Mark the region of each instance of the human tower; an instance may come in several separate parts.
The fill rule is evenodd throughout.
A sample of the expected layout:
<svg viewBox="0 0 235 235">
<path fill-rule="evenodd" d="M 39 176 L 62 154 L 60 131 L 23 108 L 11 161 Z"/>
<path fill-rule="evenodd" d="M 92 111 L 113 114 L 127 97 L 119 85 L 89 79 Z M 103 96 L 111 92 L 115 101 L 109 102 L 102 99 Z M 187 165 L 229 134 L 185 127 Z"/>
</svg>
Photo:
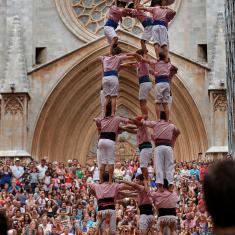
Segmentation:
<svg viewBox="0 0 235 235">
<path fill-rule="evenodd" d="M 139 0 L 135 0 L 131 2 L 127 0 L 116 0 L 109 9 L 104 27 L 104 32 L 110 47 L 109 56 L 100 56 L 103 72 L 101 96 L 102 115 L 94 119 L 96 123 L 99 135 L 97 154 L 97 159 L 100 175 L 100 185 L 96 185 L 93 189 L 98 200 L 98 207 L 100 211 L 115 210 L 115 203 L 117 192 L 125 188 L 139 192 L 138 196 L 138 201 L 140 212 L 140 230 L 145 232 L 148 226 L 148 216 L 153 216 L 152 202 L 164 194 L 166 187 L 170 196 L 174 189 L 174 170 L 173 149 L 177 138 L 180 132 L 173 123 L 169 120 L 170 112 L 170 106 L 172 102 L 171 89 L 171 81 L 177 72 L 177 68 L 171 64 L 169 56 L 168 25 L 171 20 L 175 17 L 176 12 L 168 7 L 175 0 L 152 0 L 149 7 L 144 6 L 151 0 L 146 0 L 141 6 Z M 140 153 L 140 166 L 143 174 L 137 179 L 138 184 L 130 182 L 123 182 L 120 184 L 113 184 L 113 175 L 115 160 L 115 145 L 118 135 L 123 131 L 127 131 L 136 135 L 137 142 Z M 141 115 L 131 118 L 121 117 L 116 115 L 116 103 L 119 91 L 118 71 L 126 68 L 135 68 L 137 78 L 139 82 L 139 100 Z M 115 30 L 122 18 L 128 16 L 136 18 L 141 22 L 144 29 L 140 42 L 141 48 L 134 53 L 123 53 L 122 49 L 118 46 L 118 36 Z M 154 162 L 156 173 L 156 181 L 158 185 L 158 195 L 150 195 L 148 187 L 148 175 L 147 166 L 152 154 L 154 149 Z M 155 96 L 156 120 L 148 120 L 148 114 L 147 101 L 149 94 L 153 87 L 150 78 L 150 73 L 154 78 L 155 86 L 154 90 Z M 156 57 L 155 59 L 149 59 L 146 43 L 153 40 Z M 175 211 L 164 211 L 163 216 L 175 216 Z M 111 220 L 110 225 L 111 233 L 115 231 L 115 222 Z M 108 167 L 108 174 L 104 172 Z M 130 59 L 135 62 L 126 62 Z"/>
</svg>

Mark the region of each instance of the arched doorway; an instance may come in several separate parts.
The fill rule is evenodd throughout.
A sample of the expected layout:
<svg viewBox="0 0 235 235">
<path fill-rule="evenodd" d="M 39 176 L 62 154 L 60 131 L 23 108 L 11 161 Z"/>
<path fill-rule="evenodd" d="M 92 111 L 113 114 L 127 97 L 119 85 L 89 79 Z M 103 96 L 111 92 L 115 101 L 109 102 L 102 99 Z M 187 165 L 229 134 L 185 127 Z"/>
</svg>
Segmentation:
<svg viewBox="0 0 235 235">
<path fill-rule="evenodd" d="M 100 55 L 108 54 L 108 46 L 102 48 L 96 48 L 92 54 L 86 56 L 63 76 L 60 81 L 54 88 L 43 107 L 36 125 L 33 139 L 32 150 L 32 155 L 38 158 L 45 156 L 52 160 L 58 160 L 60 161 L 73 158 L 77 158 L 84 163 L 86 159 L 93 137 L 96 132 L 96 128 L 93 122 L 93 118 L 99 115 L 100 111 L 99 96 L 102 75 L 100 61 L 96 58 Z M 175 77 L 172 87 L 174 101 L 172 106 L 171 119 L 178 127 L 181 131 L 181 135 L 175 149 L 175 156 L 178 161 L 196 158 L 199 152 L 203 152 L 208 148 L 207 136 L 201 116 L 196 105 L 191 96 L 179 77 Z M 125 70 L 121 72 L 120 83 L 120 96 L 118 100 L 118 105 L 124 105 L 135 114 L 139 114 L 138 95 L 138 85 L 134 70 Z M 149 105 L 150 119 L 155 119 L 154 97 L 151 93 Z M 137 50 L 135 47 L 121 42 L 122 48 L 131 51 Z"/>
</svg>

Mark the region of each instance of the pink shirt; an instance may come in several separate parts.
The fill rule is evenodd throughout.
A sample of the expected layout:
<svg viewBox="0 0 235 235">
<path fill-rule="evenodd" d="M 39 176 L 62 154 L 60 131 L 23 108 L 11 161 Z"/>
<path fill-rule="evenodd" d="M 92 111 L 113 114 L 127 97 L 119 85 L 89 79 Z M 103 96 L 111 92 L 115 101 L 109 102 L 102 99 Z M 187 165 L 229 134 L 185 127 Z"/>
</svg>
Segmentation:
<svg viewBox="0 0 235 235">
<path fill-rule="evenodd" d="M 160 20 L 165 22 L 168 23 L 173 19 L 176 13 L 175 11 L 169 8 L 165 9 L 160 6 L 156 6 L 154 7 L 148 7 L 147 10 L 152 13 L 153 17 L 153 20 Z"/>
<path fill-rule="evenodd" d="M 154 67 L 154 74 L 155 78 L 157 76 L 163 76 L 161 75 L 168 76 L 170 78 L 172 78 L 173 75 L 171 71 L 175 68 L 177 68 L 170 63 L 162 60 L 158 61 L 151 61 L 151 62 Z"/>
<path fill-rule="evenodd" d="M 135 10 L 132 10 L 132 16 L 136 18 L 141 22 L 142 22 L 148 19 L 149 18 L 151 18 L 147 16 L 143 11 L 137 9 L 133 9 Z"/>
<path fill-rule="evenodd" d="M 114 183 L 110 184 L 106 183 L 99 184 L 93 183 L 94 184 L 89 184 L 90 187 L 93 192 L 94 192 L 97 199 L 110 198 L 108 197 L 114 198 L 114 202 L 116 200 L 118 192 L 124 185 L 125 184 Z"/>
<path fill-rule="evenodd" d="M 136 63 L 137 73 L 138 77 L 147 76 L 149 76 L 149 64 L 144 62 L 145 61 L 141 60 Z"/>
<path fill-rule="evenodd" d="M 145 126 L 140 126 L 137 131 L 137 135 L 136 136 L 137 140 L 137 144 L 139 145 L 145 142 L 151 142 L 151 139 L 150 134 L 147 127 Z"/>
<path fill-rule="evenodd" d="M 124 59 L 128 56 L 124 54 L 118 54 L 120 55 L 110 56 L 100 56 L 100 58 L 102 62 L 103 70 L 104 72 L 111 71 L 113 70 L 118 71 L 122 61 Z"/>
<path fill-rule="evenodd" d="M 180 131 L 176 128 L 174 124 L 167 122 L 163 120 L 159 120 L 161 121 L 142 121 L 143 125 L 147 127 L 149 127 L 153 129 L 152 139 L 155 141 L 158 139 L 160 139 L 172 141 L 176 139 L 180 133 Z"/>
<path fill-rule="evenodd" d="M 129 119 L 127 118 L 122 117 L 118 116 L 116 116 L 112 117 L 98 118 L 95 119 L 97 127 L 100 127 L 102 133 L 103 132 L 115 132 L 117 135 L 119 131 L 118 131 L 120 123 L 125 123 L 126 125 L 129 121 Z"/>
<path fill-rule="evenodd" d="M 121 8 L 114 5 L 113 5 L 109 8 L 108 15 L 108 19 L 110 19 L 116 22 L 117 24 L 122 18 L 122 16 L 125 16 L 124 11 L 123 12 L 124 8 Z"/>
<path fill-rule="evenodd" d="M 138 206 L 146 204 L 152 204 L 152 201 L 150 192 L 147 192 L 144 187 L 145 186 L 141 186 L 140 184 L 141 189 L 142 190 L 138 191 Z"/>
<path fill-rule="evenodd" d="M 157 209 L 158 208 L 176 208 L 177 206 L 178 199 L 178 195 L 174 191 L 173 193 L 168 191 L 169 190 L 164 190 L 164 192 L 155 192 L 151 194 L 153 201 Z"/>
</svg>

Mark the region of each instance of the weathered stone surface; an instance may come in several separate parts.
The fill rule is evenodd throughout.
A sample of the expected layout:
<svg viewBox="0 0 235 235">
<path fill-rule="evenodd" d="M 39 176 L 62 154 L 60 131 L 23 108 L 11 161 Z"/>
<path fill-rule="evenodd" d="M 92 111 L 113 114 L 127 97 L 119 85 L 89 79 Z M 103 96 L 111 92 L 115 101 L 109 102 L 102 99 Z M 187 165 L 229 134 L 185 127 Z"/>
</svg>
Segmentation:
<svg viewBox="0 0 235 235">
<path fill-rule="evenodd" d="M 99 100 L 99 94 L 102 72 L 97 57 L 108 52 L 108 46 L 105 38 L 96 39 L 90 36 L 78 35 L 71 31 L 61 13 L 56 4 L 57 0 L 0 0 L 0 62 L 0 79 L 5 82 L 0 85 L 7 88 L 13 79 L 19 86 L 18 92 L 29 92 L 31 99 L 25 94 L 23 114 L 25 118 L 13 119 L 16 124 L 22 125 L 23 131 L 18 132 L 11 128 L 10 118 L 4 120 L 3 115 L 13 115 L 15 109 L 6 111 L 3 97 L 1 101 L 1 125 L 0 136 L 2 144 L 0 150 L 9 151 L 14 150 L 14 131 L 19 134 L 17 138 L 21 138 L 21 144 L 17 143 L 17 148 L 25 150 L 37 158 L 47 156 L 52 159 L 70 159 L 74 157 L 80 158 L 84 163 L 95 132 L 95 127 L 92 122 L 92 118 L 100 113 Z M 225 124 L 226 110 L 220 110 L 224 107 L 216 98 L 215 91 L 224 92 L 227 84 L 220 88 L 220 80 L 225 80 L 225 60 L 224 45 L 223 20 L 224 1 L 216 0 L 199 1 L 193 0 L 186 1 L 182 0 L 178 7 L 177 16 L 171 24 L 169 30 L 170 46 L 172 63 L 179 67 L 179 72 L 172 85 L 173 100 L 171 119 L 181 128 L 182 134 L 175 149 L 175 155 L 178 160 L 183 160 L 196 158 L 199 151 L 205 153 L 210 146 L 216 147 L 227 145 L 227 128 L 222 128 Z M 122 71 L 120 80 L 121 88 L 118 103 L 127 107 L 135 114 L 139 114 L 138 99 L 138 86 L 134 71 Z M 9 50 L 7 46 L 11 39 L 12 22 L 15 15 L 20 18 L 22 34 L 22 39 L 18 41 L 26 64 L 17 63 L 16 69 L 24 74 L 24 79 L 12 69 L 12 65 L 7 58 Z M 139 39 L 130 33 L 119 30 L 121 45 L 125 50 L 135 51 L 140 45 Z M 46 63 L 42 65 L 35 65 L 35 47 L 46 47 Z M 200 60 L 198 52 L 198 44 L 207 44 L 208 57 L 207 62 Z M 150 118 L 154 119 L 154 97 L 152 93 L 149 104 Z M 148 45 L 150 55 L 154 57 L 154 51 L 152 45 Z M 64 0 L 66 12 L 66 5 L 70 7 L 70 1 Z M 221 131 L 217 131 L 217 125 L 221 126 Z M 27 69 L 27 76 L 23 68 Z M 8 125 L 3 125 L 6 120 Z M 81 34 L 85 31 L 81 28 Z M 12 57 L 11 61 L 17 58 Z"/>
</svg>

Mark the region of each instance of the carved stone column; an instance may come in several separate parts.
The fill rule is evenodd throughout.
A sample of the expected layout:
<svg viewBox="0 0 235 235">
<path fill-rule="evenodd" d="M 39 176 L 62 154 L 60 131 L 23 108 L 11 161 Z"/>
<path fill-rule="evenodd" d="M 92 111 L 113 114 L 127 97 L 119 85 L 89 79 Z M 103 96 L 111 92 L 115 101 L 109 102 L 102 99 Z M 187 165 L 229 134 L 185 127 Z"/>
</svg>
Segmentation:
<svg viewBox="0 0 235 235">
<path fill-rule="evenodd" d="M 224 89 L 213 89 L 209 91 L 209 95 L 211 104 L 211 147 L 208 149 L 207 154 L 211 158 L 220 158 L 220 159 L 226 156 L 228 151 L 228 146 L 227 148 L 228 143 L 227 132 L 228 134 L 227 123 L 227 101 L 226 90 Z"/>
<path fill-rule="evenodd" d="M 29 95 L 26 93 L 2 93 L 1 108 L 1 132 L 0 130 L 1 136 L 0 147 L 1 151 L 0 152 L 0 156 L 7 157 L 21 156 L 28 157 L 29 155 L 26 150 L 27 148 L 27 129 L 28 109 L 28 105 Z"/>
<path fill-rule="evenodd" d="M 0 124 L 0 157 L 29 157 L 30 155 L 27 150 L 27 128 L 28 112 L 29 90 L 29 82 L 27 76 L 27 70 L 24 47 L 24 41 L 20 19 L 17 15 L 12 20 L 8 22 L 8 27 L 12 29 L 8 40 L 8 45 L 6 61 L 4 73 L 2 77 L 0 77 L 1 113 Z"/>
</svg>

